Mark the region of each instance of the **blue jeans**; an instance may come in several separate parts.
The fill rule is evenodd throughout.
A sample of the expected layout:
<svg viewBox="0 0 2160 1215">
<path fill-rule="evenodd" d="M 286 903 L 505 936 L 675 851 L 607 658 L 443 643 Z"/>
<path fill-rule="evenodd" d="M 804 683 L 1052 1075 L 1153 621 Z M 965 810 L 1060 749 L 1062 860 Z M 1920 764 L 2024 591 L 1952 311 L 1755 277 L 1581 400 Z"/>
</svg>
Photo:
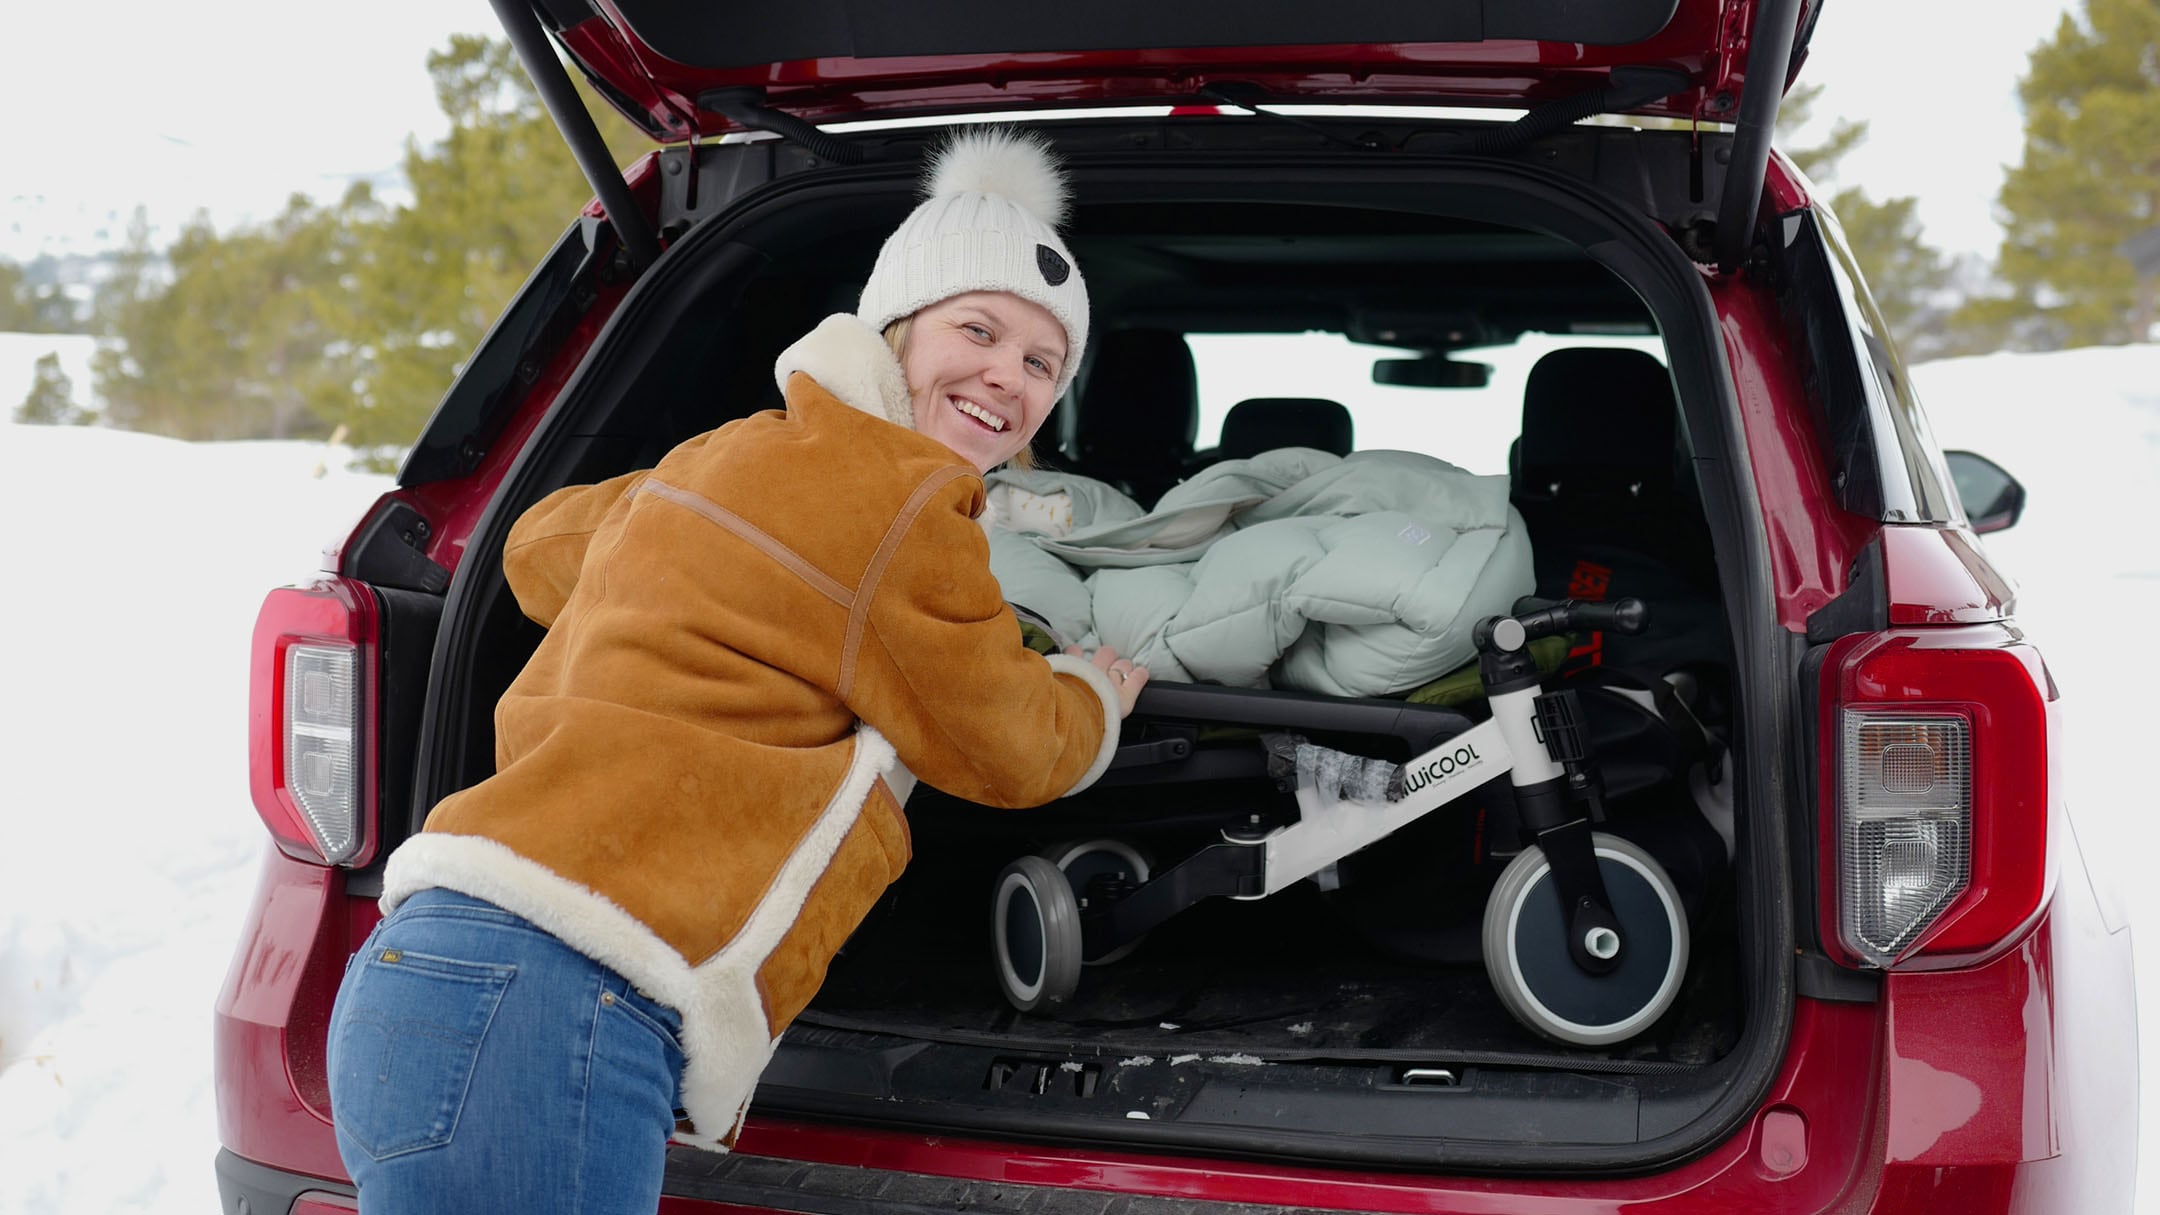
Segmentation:
<svg viewBox="0 0 2160 1215">
<path fill-rule="evenodd" d="M 490 903 L 444 889 L 415 893 L 377 927 L 348 965 L 331 1018 L 328 1049 L 329 1084 L 339 1151 L 369 1215 L 423 1215 L 434 1212 L 652 1213 L 657 1207 L 683 1064 L 679 1015 L 649 999 L 610 969 L 578 953 L 544 930 Z"/>
</svg>

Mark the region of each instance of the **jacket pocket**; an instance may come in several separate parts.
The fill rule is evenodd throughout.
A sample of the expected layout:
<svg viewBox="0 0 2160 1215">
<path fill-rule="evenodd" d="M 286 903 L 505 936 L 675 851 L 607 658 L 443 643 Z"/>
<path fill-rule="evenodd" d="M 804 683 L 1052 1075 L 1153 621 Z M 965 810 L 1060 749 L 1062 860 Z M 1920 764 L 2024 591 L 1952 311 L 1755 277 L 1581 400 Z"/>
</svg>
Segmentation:
<svg viewBox="0 0 2160 1215">
<path fill-rule="evenodd" d="M 447 1144 L 455 1133 L 482 1043 L 516 967 L 474 963 L 372 946 L 349 975 L 333 1020 L 328 1059 L 333 1115 L 338 1130 L 376 1161 Z"/>
</svg>

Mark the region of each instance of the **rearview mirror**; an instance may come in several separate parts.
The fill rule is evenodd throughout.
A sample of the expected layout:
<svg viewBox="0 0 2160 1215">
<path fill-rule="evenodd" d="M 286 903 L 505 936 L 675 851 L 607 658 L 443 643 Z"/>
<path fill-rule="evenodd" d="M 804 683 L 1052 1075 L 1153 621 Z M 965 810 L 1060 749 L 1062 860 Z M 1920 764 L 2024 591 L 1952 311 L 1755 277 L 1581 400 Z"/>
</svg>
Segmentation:
<svg viewBox="0 0 2160 1215">
<path fill-rule="evenodd" d="M 1439 354 L 1419 357 L 1375 360 L 1372 371 L 1373 382 L 1388 385 L 1433 388 L 1483 388 L 1489 383 L 1492 367 L 1486 364 L 1454 360 Z"/>
<path fill-rule="evenodd" d="M 1951 450 L 1944 453 L 1957 492 L 1975 532 L 1988 533 L 2008 529 L 2019 520 L 2026 500 L 2026 490 L 2011 474 L 1989 459 L 1969 451 Z"/>
</svg>

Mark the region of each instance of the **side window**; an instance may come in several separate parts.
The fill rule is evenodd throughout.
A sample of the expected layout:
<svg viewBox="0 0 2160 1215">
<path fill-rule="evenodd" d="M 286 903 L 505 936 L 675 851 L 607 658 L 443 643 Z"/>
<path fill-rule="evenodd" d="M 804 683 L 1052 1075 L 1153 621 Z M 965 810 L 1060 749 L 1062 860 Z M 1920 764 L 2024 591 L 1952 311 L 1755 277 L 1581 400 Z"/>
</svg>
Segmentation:
<svg viewBox="0 0 2160 1215">
<path fill-rule="evenodd" d="M 1883 487 L 1882 518 L 1898 522 L 1964 522 L 1963 512 L 1956 498 L 1953 482 L 1911 380 L 1889 336 L 1888 329 L 1865 286 L 1841 229 L 1827 207 L 1819 207 L 1825 253 L 1858 361 L 1868 411 L 1876 433 L 1895 440 L 1876 444 Z"/>
</svg>

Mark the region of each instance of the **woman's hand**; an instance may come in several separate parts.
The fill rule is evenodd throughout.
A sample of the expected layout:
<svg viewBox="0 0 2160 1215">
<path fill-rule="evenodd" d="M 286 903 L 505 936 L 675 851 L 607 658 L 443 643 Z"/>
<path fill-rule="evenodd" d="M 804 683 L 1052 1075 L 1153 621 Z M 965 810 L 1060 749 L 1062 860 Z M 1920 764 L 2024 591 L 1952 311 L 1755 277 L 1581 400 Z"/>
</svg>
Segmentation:
<svg viewBox="0 0 2160 1215">
<path fill-rule="evenodd" d="M 1068 655 L 1087 658 L 1099 669 L 1105 672 L 1118 695 L 1121 719 L 1129 715 L 1133 709 L 1140 691 L 1147 683 L 1149 676 L 1148 670 L 1118 656 L 1114 648 L 1106 646 L 1097 649 L 1090 654 L 1083 652 L 1079 646 L 1067 646 L 1065 651 Z"/>
</svg>

